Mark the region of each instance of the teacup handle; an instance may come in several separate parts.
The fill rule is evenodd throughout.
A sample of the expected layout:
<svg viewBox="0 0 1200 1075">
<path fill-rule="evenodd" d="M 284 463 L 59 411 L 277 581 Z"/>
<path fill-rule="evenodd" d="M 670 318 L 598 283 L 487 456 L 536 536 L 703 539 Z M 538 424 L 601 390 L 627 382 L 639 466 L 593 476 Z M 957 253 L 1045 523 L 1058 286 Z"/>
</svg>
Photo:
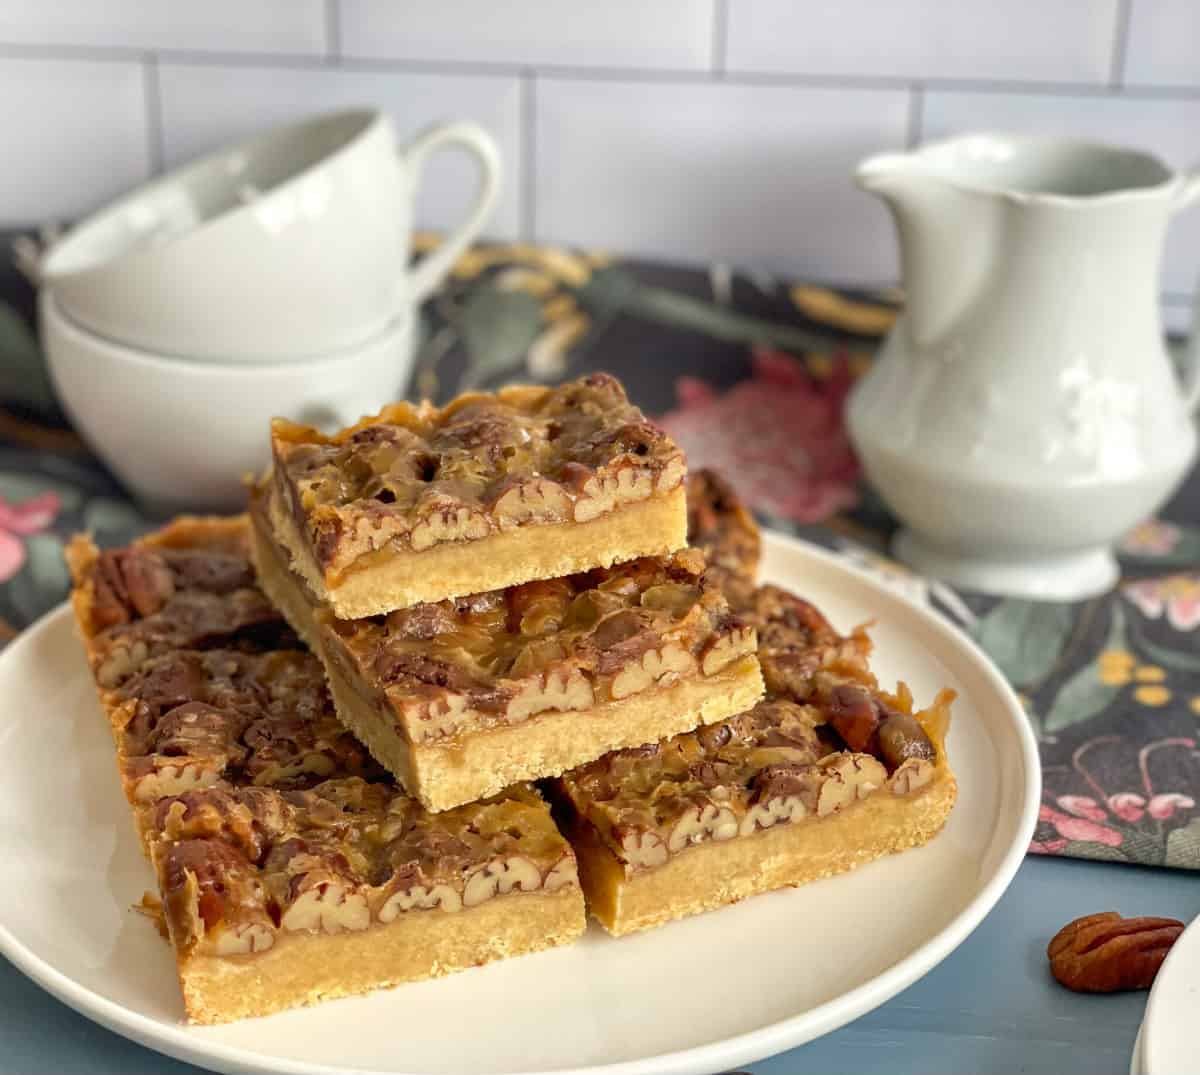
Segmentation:
<svg viewBox="0 0 1200 1075">
<path fill-rule="evenodd" d="M 1181 181 L 1175 196 L 1172 208 L 1176 210 L 1181 209 L 1189 205 L 1200 197 L 1200 162 L 1181 174 L 1180 179 Z"/>
<path fill-rule="evenodd" d="M 420 135 L 407 147 L 401 151 L 401 156 L 412 177 L 413 192 L 418 187 L 421 170 L 429 157 L 438 150 L 453 145 L 463 146 L 475 157 L 481 168 L 480 187 L 466 218 L 435 250 L 421 259 L 413 268 L 410 280 L 410 299 L 418 304 L 431 293 L 448 273 L 457 259 L 480 232 L 496 202 L 500 189 L 501 166 L 499 149 L 490 134 L 476 123 L 460 121 L 429 129 Z"/>
</svg>

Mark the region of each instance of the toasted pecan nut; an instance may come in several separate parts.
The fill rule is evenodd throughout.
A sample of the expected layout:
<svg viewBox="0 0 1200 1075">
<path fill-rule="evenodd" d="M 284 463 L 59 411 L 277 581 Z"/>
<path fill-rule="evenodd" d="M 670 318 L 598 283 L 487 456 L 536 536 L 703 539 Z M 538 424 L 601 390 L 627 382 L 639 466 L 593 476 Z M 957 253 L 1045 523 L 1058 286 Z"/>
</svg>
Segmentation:
<svg viewBox="0 0 1200 1075">
<path fill-rule="evenodd" d="M 1052 939 L 1047 948 L 1051 971 L 1056 980 L 1066 988 L 1079 992 L 1102 993 L 1149 988 L 1170 948 L 1184 929 L 1184 924 L 1176 919 L 1152 917 L 1124 918 L 1116 912 L 1104 912 L 1079 918 L 1067 924 Z"/>
</svg>

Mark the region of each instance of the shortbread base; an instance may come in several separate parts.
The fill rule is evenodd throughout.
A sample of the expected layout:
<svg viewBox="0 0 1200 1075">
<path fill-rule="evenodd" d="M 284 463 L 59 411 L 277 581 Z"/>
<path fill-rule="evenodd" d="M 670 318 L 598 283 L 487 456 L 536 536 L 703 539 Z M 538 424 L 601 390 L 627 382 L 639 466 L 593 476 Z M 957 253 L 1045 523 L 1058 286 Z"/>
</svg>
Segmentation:
<svg viewBox="0 0 1200 1075">
<path fill-rule="evenodd" d="M 665 494 L 626 504 L 585 523 L 528 524 L 472 541 L 440 544 L 419 552 L 389 548 L 362 558 L 336 578 L 322 570 L 291 513 L 286 510 L 274 488 L 269 495 L 269 519 L 275 538 L 290 558 L 290 566 L 339 619 L 355 619 L 385 613 L 421 602 L 434 601 L 516 585 L 533 580 L 560 577 L 645 556 L 665 556 L 686 546 L 687 525 L 685 491 L 682 485 Z"/>
<path fill-rule="evenodd" d="M 532 953 L 575 941 L 585 929 L 585 916 L 579 887 L 570 885 L 555 892 L 519 893 L 496 897 L 476 907 L 454 912 L 435 910 L 406 912 L 386 926 L 336 934 L 296 933 L 280 938 L 270 950 L 245 956 L 181 956 L 177 965 L 189 1022 L 213 1024 L 262 1015 L 453 973 L 496 960 Z"/>
<path fill-rule="evenodd" d="M 940 831 L 954 804 L 957 792 L 956 780 L 943 761 L 931 783 L 913 795 L 900 798 L 881 791 L 831 816 L 778 825 L 750 836 L 700 844 L 676 854 L 660 867 L 636 871 L 627 878 L 624 866 L 585 820 L 574 819 L 566 831 L 575 851 L 589 912 L 611 935 L 620 936 L 666 924 L 671 921 L 718 908 L 764 892 L 803 884 L 845 872 L 886 855 L 922 845 Z"/>
<path fill-rule="evenodd" d="M 667 687 L 651 688 L 623 700 L 586 709 L 542 713 L 522 723 L 466 733 L 448 744 L 410 744 L 397 728 L 391 713 L 366 700 L 354 687 L 322 640 L 321 654 L 340 719 L 371 752 L 429 811 L 437 812 L 493 795 L 518 782 L 555 776 L 613 750 L 650 743 L 724 719 L 754 706 L 764 690 L 756 658 L 750 656 L 737 661 L 715 676 L 685 679 Z"/>
<path fill-rule="evenodd" d="M 436 812 L 492 795 L 519 781 L 555 776 L 610 751 L 654 742 L 731 716 L 753 706 L 763 694 L 762 680 L 756 657 L 746 656 L 714 676 L 686 678 L 668 687 L 651 688 L 623 700 L 580 710 L 541 713 L 519 724 L 469 732 L 446 744 L 411 744 L 397 725 L 385 698 L 361 685 L 346 671 L 333 645 L 325 643 L 311 599 L 300 577 L 288 569 L 259 512 L 252 512 L 253 557 L 263 590 L 297 632 L 322 659 L 340 719 L 370 751 L 427 809 Z"/>
</svg>

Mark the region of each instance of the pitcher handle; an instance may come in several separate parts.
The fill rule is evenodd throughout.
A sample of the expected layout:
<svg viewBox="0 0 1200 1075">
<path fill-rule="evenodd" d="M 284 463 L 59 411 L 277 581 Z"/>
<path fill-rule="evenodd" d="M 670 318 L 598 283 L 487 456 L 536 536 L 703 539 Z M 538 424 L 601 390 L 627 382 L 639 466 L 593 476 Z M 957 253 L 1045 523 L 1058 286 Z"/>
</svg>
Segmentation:
<svg viewBox="0 0 1200 1075">
<path fill-rule="evenodd" d="M 1180 184 L 1175 196 L 1173 208 L 1178 210 L 1190 205 L 1200 197 L 1200 162 L 1180 174 Z"/>
<path fill-rule="evenodd" d="M 1183 381 L 1182 388 L 1185 406 L 1189 412 L 1195 411 L 1200 403 L 1200 292 L 1198 290 L 1194 307 L 1190 336 L 1185 351 L 1185 361 L 1182 376 Z"/>
</svg>

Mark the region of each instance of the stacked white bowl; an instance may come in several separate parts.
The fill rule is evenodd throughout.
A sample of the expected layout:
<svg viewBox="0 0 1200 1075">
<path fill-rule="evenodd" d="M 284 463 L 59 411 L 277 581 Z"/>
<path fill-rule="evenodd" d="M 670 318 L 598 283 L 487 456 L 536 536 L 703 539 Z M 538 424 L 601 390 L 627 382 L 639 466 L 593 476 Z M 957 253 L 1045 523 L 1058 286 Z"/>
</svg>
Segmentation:
<svg viewBox="0 0 1200 1075">
<path fill-rule="evenodd" d="M 81 223 L 48 251 L 41 264 L 40 321 L 48 365 L 62 403 L 81 434 L 137 498 L 159 509 L 228 509 L 244 501 L 243 479 L 267 462 L 269 421 L 275 415 L 330 428 L 350 423 L 402 394 L 408 380 L 415 341 L 416 310 L 484 225 L 499 193 L 500 162 L 494 141 L 475 124 L 461 122 L 434 127 L 401 150 L 387 116 L 367 109 L 324 116 L 278 129 L 194 162 L 134 192 Z M 481 165 L 480 189 L 462 224 L 432 253 L 410 267 L 413 203 L 421 167 L 431 152 L 448 145 L 466 147 Z"/>
</svg>

